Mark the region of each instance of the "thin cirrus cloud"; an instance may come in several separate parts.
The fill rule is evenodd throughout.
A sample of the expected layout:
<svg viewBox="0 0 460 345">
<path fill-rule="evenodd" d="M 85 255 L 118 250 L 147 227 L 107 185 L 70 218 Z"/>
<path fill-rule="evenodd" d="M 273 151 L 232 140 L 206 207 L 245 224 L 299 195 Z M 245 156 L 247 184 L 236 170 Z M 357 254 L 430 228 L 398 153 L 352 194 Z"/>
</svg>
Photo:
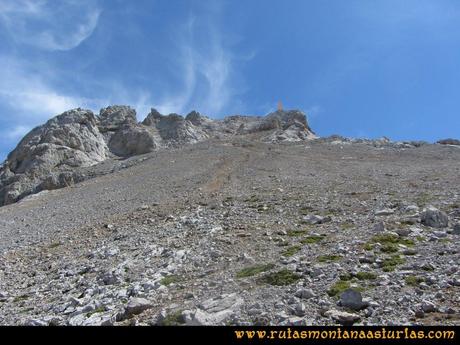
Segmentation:
<svg viewBox="0 0 460 345">
<path fill-rule="evenodd" d="M 44 122 L 52 116 L 59 114 L 67 110 L 78 107 L 93 108 L 99 107 L 106 103 L 101 100 L 84 98 L 77 95 L 68 95 L 61 93 L 51 86 L 46 77 L 46 72 L 42 70 L 43 74 L 37 73 L 30 68 L 30 64 L 20 60 L 8 58 L 0 57 L 0 69 L 2 76 L 0 79 L 0 105 L 2 112 L 0 115 L 0 161 L 6 156 L 7 151 L 12 149 L 17 142 L 28 132 L 34 127 Z"/>
<path fill-rule="evenodd" d="M 0 58 L 0 69 L 2 72 L 2 77 L 0 80 L 0 99 L 1 103 L 16 111 L 16 115 L 17 121 L 27 123 L 41 121 L 69 109 L 81 106 L 92 106 L 97 105 L 101 101 L 94 99 L 89 99 L 73 95 L 66 95 L 59 92 L 48 83 L 44 70 L 42 75 L 31 70 L 28 63 L 20 60 L 8 58 Z"/>
<path fill-rule="evenodd" d="M 72 49 L 78 46 L 91 35 L 97 26 L 101 12 L 99 8 L 94 6 L 94 2 L 63 0 L 58 2 L 43 0 L 0 0 L 0 20 L 15 42 L 32 46 L 45 50 L 54 51 L 64 51 Z"/>
<path fill-rule="evenodd" d="M 9 39 L 13 49 L 3 51 L 0 57 L 0 106 L 3 112 L 0 119 L 1 127 L 1 146 L 10 147 L 33 127 L 53 116 L 69 109 L 81 106 L 90 106 L 100 102 L 96 100 L 86 99 L 78 95 L 66 95 L 53 86 L 49 79 L 50 74 L 59 79 L 59 72 L 51 63 L 38 57 L 32 58 L 24 58 L 24 53 L 31 57 L 34 51 L 68 51 L 77 47 L 92 34 L 98 23 L 101 10 L 95 6 L 95 2 L 64 0 L 58 2 L 45 0 L 0 0 L 0 27 Z M 18 56 L 18 51 L 22 51 L 22 58 Z"/>
<path fill-rule="evenodd" d="M 221 13 L 207 9 L 199 12 L 199 17 L 190 12 L 185 14 L 185 19 L 170 29 L 172 46 L 166 63 L 162 66 L 164 72 L 154 88 L 148 82 L 135 85 L 124 82 L 124 76 L 115 73 L 103 75 L 79 73 L 78 78 L 68 78 L 65 59 L 55 59 L 54 56 L 79 56 L 80 51 L 75 49 L 83 42 L 90 38 L 98 26 L 110 32 L 116 23 L 112 21 L 108 10 L 103 26 L 100 20 L 104 2 L 68 0 L 57 1 L 45 0 L 0 0 L 0 30 L 7 35 L 9 46 L 0 51 L 0 131 L 0 160 L 4 158 L 6 151 L 12 149 L 19 139 L 32 128 L 43 123 L 51 117 L 73 108 L 79 107 L 97 110 L 110 104 L 127 104 L 136 108 L 140 120 L 147 115 L 152 106 L 166 114 L 175 112 L 183 114 L 195 109 L 211 116 L 221 116 L 223 111 L 228 112 L 242 105 L 234 100 L 243 89 L 237 73 L 236 64 L 240 60 L 246 62 L 254 57 L 246 58 L 243 52 L 236 53 L 228 44 L 220 17 Z M 97 35 L 93 35 L 94 41 L 102 38 Z"/>
<path fill-rule="evenodd" d="M 174 68 L 181 77 L 181 86 L 178 91 L 167 94 L 158 100 L 151 100 L 158 110 L 164 113 L 177 112 L 184 113 L 193 109 L 198 109 L 212 116 L 216 116 L 224 109 L 228 110 L 229 103 L 232 97 L 238 93 L 235 83 L 231 76 L 235 74 L 234 66 L 235 56 L 223 43 L 222 33 L 217 23 L 209 21 L 204 24 L 206 28 L 197 28 L 195 17 L 189 16 L 188 20 L 176 34 L 174 39 L 177 43 L 178 57 L 173 60 Z M 198 30 L 202 34 L 201 38 L 205 37 L 206 46 L 201 46 L 193 39 L 199 35 Z"/>
<path fill-rule="evenodd" d="M 188 106 L 190 102 L 196 87 L 197 71 L 197 55 L 194 47 L 192 43 L 193 37 L 195 19 L 191 16 L 188 21 L 175 34 L 175 39 L 178 45 L 175 47 L 178 51 L 177 57 L 173 61 L 173 68 L 179 77 L 181 84 L 179 91 L 165 94 L 158 100 L 156 102 L 152 100 L 158 110 L 163 113 L 184 112 Z"/>
<path fill-rule="evenodd" d="M 190 15 L 187 21 L 172 35 L 176 45 L 177 54 L 171 54 L 172 69 L 176 75 L 179 85 L 174 85 L 168 93 L 152 97 L 149 90 L 136 88 L 134 93 L 132 87 L 124 87 L 116 80 L 107 80 L 106 84 L 112 84 L 104 98 L 109 101 L 130 103 L 137 108 L 141 115 L 152 105 L 164 113 L 177 112 L 181 113 L 197 108 L 211 115 L 218 113 L 228 105 L 230 99 L 236 92 L 236 88 L 232 85 L 233 55 L 223 44 L 223 38 L 217 22 L 213 20 L 206 21 L 205 30 L 201 29 L 199 35 L 206 36 L 206 46 L 200 46 L 194 39 L 197 35 L 195 16 Z M 79 9 L 85 11 L 87 20 L 68 28 L 65 23 L 59 27 L 51 23 L 53 17 L 60 12 L 73 12 L 76 2 L 65 0 L 59 8 L 52 10 L 48 1 L 19 0 L 18 2 L 0 0 L 0 18 L 11 26 L 14 20 L 19 25 L 20 30 L 8 30 L 17 43 L 28 44 L 45 50 L 72 50 L 88 37 L 97 25 L 101 9 L 84 7 Z M 100 105 L 101 101 L 84 99 L 77 95 L 64 95 L 57 91 L 48 83 L 45 73 L 31 74 L 27 71 L 28 63 L 15 62 L 15 66 L 7 71 L 3 71 L 4 78 L 0 83 L 0 96 L 12 106 L 20 107 L 20 110 L 35 111 L 40 108 L 42 113 L 55 114 L 76 106 Z M 27 31 L 33 26 L 28 23 L 37 20 L 46 24 L 43 29 L 31 34 Z M 65 41 L 60 37 L 66 36 Z M 165 85 L 170 84 L 165 80 Z"/>
</svg>

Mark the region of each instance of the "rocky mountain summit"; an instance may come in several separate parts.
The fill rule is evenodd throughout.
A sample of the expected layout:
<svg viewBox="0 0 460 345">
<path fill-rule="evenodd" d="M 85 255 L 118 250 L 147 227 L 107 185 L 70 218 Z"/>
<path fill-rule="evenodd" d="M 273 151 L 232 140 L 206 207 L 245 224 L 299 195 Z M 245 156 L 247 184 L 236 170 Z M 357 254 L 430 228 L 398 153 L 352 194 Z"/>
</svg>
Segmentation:
<svg viewBox="0 0 460 345">
<path fill-rule="evenodd" d="M 110 106 L 101 110 L 97 117 L 91 111 L 78 108 L 66 112 L 50 120 L 45 124 L 34 129 L 23 138 L 15 150 L 10 153 L 6 161 L 0 168 L 0 206 L 13 203 L 30 194 L 64 187 L 86 179 L 88 174 L 83 169 L 110 159 L 118 159 L 147 153 L 163 148 L 178 147 L 182 145 L 191 144 L 212 138 L 223 139 L 240 135 L 261 134 L 259 140 L 269 142 L 309 140 L 316 137 L 308 125 L 305 114 L 299 111 L 277 111 L 264 117 L 244 116 L 232 116 L 219 120 L 213 120 L 194 111 L 184 117 L 177 114 L 162 115 L 153 108 L 142 123 L 138 123 L 135 110 L 127 106 Z"/>
<path fill-rule="evenodd" d="M 174 114 L 164 116 L 153 110 L 140 124 L 133 109 L 123 106 L 103 108 L 98 116 L 81 108 L 64 113 L 30 132 L 10 155 L 1 170 L 0 245 L 0 325 L 432 325 L 460 325 L 460 165 L 460 146 L 452 139 L 435 144 L 417 141 L 396 143 L 386 138 L 371 140 L 334 136 L 316 139 L 301 111 L 276 112 L 263 117 L 232 116 L 216 121 L 193 112 L 184 117 Z"/>
</svg>

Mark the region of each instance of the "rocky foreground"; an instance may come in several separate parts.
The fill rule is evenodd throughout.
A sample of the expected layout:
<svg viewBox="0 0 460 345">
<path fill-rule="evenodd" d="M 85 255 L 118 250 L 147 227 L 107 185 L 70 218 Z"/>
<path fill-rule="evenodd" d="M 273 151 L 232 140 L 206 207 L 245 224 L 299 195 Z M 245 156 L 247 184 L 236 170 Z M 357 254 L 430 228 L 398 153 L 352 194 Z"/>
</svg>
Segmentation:
<svg viewBox="0 0 460 345">
<path fill-rule="evenodd" d="M 80 183 L 68 178 L 65 188 L 41 188 L 29 192 L 42 191 L 0 208 L 0 325 L 230 325 L 427 324 L 460 324 L 460 198 L 460 147 L 455 144 L 397 143 L 386 140 L 353 140 L 337 137 L 315 139 L 305 120 L 279 113 L 271 126 L 260 128 L 265 118 L 257 118 L 257 130 L 216 122 L 203 138 L 181 145 L 157 125 L 131 123 L 122 127 L 125 132 L 146 130 L 156 140 L 157 149 L 123 155 L 115 147 L 131 147 L 132 140 L 113 139 L 120 129 L 98 118 L 77 129 L 100 139 L 84 153 L 99 163 L 80 164 L 75 171 L 85 176 Z M 6 165 L 15 179 L 25 178 L 31 186 L 43 180 L 44 159 L 35 164 L 39 170 L 24 169 L 23 177 L 17 176 L 27 151 L 10 154 Z M 58 143 L 45 152 L 59 152 Z M 52 131 L 54 137 L 61 126 L 57 124 Z M 43 130 L 33 135 L 44 137 Z M 9 201 L 19 200 L 19 193 Z M 29 162 L 38 161 L 30 155 Z"/>
</svg>

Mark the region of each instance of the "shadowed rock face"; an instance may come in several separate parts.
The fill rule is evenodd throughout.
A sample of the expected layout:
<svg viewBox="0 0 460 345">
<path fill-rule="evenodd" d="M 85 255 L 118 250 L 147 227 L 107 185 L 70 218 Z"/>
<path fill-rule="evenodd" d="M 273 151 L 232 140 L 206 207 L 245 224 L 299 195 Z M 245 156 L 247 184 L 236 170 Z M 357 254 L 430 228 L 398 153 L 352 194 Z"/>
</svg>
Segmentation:
<svg viewBox="0 0 460 345">
<path fill-rule="evenodd" d="M 67 111 L 33 130 L 25 136 L 0 168 L 0 206 L 13 203 L 30 194 L 36 193 L 42 190 L 60 188 L 87 178 L 78 169 L 92 166 L 111 158 L 126 157 L 148 153 L 158 149 L 200 142 L 212 138 L 226 138 L 238 135 L 262 134 L 257 140 L 269 142 L 309 140 L 316 137 L 308 125 L 305 114 L 299 111 L 277 111 L 264 117 L 256 116 L 230 116 L 220 120 L 214 120 L 193 111 L 185 117 L 177 114 L 163 115 L 153 108 L 142 123 L 138 123 L 135 110 L 128 106 L 116 105 L 101 109 L 97 117 L 90 110 L 76 109 Z"/>
<path fill-rule="evenodd" d="M 133 126 L 131 127 L 121 128 L 110 138 L 109 145 L 110 151 L 114 154 L 120 156 L 129 156 L 142 154 L 150 152 L 156 149 L 158 145 L 155 140 L 153 135 L 146 129 L 141 126 Z"/>
</svg>

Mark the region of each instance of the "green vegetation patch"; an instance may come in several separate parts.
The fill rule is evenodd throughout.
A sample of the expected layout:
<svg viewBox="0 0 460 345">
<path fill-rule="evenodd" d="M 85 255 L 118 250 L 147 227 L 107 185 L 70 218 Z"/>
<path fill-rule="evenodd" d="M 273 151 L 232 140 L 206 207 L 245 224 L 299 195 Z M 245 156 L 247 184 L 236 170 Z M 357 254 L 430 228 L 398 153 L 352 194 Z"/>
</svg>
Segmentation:
<svg viewBox="0 0 460 345">
<path fill-rule="evenodd" d="M 256 265 L 242 269 L 241 271 L 237 272 L 236 276 L 237 278 L 241 278 L 250 277 L 267 271 L 273 268 L 275 264 L 263 264 L 259 265 Z"/>
<path fill-rule="evenodd" d="M 286 257 L 290 257 L 294 255 L 300 251 L 302 247 L 297 245 L 287 248 L 284 252 L 283 250 L 282 255 Z"/>
<path fill-rule="evenodd" d="M 270 273 L 260 278 L 259 282 L 271 285 L 277 286 L 281 286 L 290 285 L 298 281 L 301 277 L 301 276 L 289 270 L 285 269 L 279 271 L 278 272 Z"/>
<path fill-rule="evenodd" d="M 324 236 L 316 236 L 312 235 L 314 236 L 308 236 L 301 240 L 300 242 L 303 244 L 312 244 L 317 243 L 321 241 L 326 237 Z"/>
<path fill-rule="evenodd" d="M 339 280 L 330 287 L 327 292 L 330 297 L 331 295 L 331 297 L 340 295 L 341 293 L 349 288 L 350 288 L 350 282 L 346 280 Z"/>
<path fill-rule="evenodd" d="M 371 240 L 370 243 L 380 243 L 383 245 L 387 245 L 392 244 L 396 245 L 398 244 L 402 244 L 406 246 L 414 246 L 415 244 L 413 240 L 399 237 L 398 235 L 389 233 L 390 234 L 382 234 L 374 236 Z"/>
<path fill-rule="evenodd" d="M 102 306 L 101 306 L 86 314 L 87 319 L 88 318 L 95 314 L 100 313 L 102 313 L 106 311 L 104 307 Z"/>
<path fill-rule="evenodd" d="M 381 252 L 386 253 L 394 253 L 398 252 L 399 249 L 397 245 L 392 243 L 386 243 L 388 244 L 384 244 L 380 249 Z"/>
<path fill-rule="evenodd" d="M 410 275 L 405 278 L 405 280 L 406 284 L 410 286 L 417 286 L 421 283 L 424 282 L 425 279 L 422 277 L 411 275 Z"/>
<path fill-rule="evenodd" d="M 352 280 L 353 276 L 349 273 L 344 273 L 346 274 L 341 274 L 339 278 L 340 278 L 340 280 L 344 281 L 348 281 Z"/>
<path fill-rule="evenodd" d="M 359 280 L 375 280 L 377 277 L 376 273 L 368 272 L 361 271 L 356 274 L 356 278 Z"/>
<path fill-rule="evenodd" d="M 318 261 L 324 263 L 328 263 L 340 261 L 342 258 L 342 256 L 338 255 L 322 255 L 318 257 Z"/>
<path fill-rule="evenodd" d="M 405 258 L 400 256 L 401 255 L 393 255 L 383 260 L 383 262 L 382 267 L 383 271 L 388 272 L 394 271 L 397 266 L 405 263 Z"/>
<path fill-rule="evenodd" d="M 180 325 L 185 323 L 185 321 L 181 310 L 174 312 L 166 316 L 160 323 L 161 326 L 175 326 Z"/>
<path fill-rule="evenodd" d="M 260 200 L 260 199 L 257 195 L 253 195 L 249 197 L 244 201 L 246 202 L 250 202 L 254 203 L 255 202 L 259 202 Z"/>
<path fill-rule="evenodd" d="M 372 243 L 367 243 L 363 245 L 363 249 L 367 251 L 369 251 L 373 250 L 375 245 Z"/>
<path fill-rule="evenodd" d="M 165 277 L 161 279 L 160 283 L 163 285 L 168 286 L 174 283 L 177 283 L 181 281 L 182 280 L 180 276 L 176 275 L 168 275 L 170 276 L 165 276 Z"/>
</svg>

